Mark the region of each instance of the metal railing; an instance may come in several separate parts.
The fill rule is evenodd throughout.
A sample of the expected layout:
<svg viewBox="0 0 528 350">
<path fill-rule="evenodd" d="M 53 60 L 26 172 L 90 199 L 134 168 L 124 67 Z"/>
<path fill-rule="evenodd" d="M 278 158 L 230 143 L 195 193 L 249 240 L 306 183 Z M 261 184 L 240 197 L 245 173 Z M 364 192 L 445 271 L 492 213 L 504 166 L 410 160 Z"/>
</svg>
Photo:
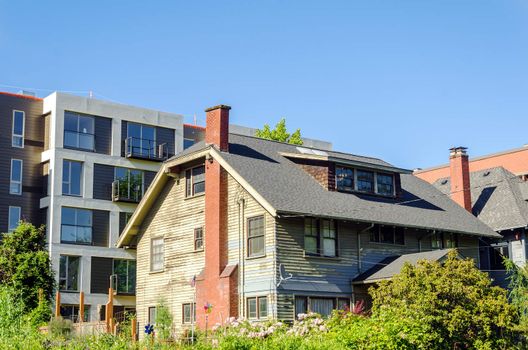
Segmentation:
<svg viewBox="0 0 528 350">
<path fill-rule="evenodd" d="M 139 203 L 141 200 L 143 195 L 142 184 L 137 184 L 135 185 L 128 181 L 114 180 L 112 183 L 112 201 L 117 202 L 126 202 Z"/>
<path fill-rule="evenodd" d="M 169 156 L 167 143 L 163 143 L 159 144 L 155 141 L 147 139 L 143 139 L 132 137 L 127 137 L 125 140 L 125 157 L 130 158 L 135 158 L 152 160 L 161 161 L 168 159 Z"/>
</svg>

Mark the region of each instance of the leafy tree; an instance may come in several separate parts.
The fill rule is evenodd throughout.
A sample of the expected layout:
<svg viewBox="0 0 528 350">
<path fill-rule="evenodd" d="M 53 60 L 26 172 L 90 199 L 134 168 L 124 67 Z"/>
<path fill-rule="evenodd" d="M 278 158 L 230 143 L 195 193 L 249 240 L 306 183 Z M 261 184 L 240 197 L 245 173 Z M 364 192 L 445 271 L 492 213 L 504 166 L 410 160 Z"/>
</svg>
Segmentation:
<svg viewBox="0 0 528 350">
<path fill-rule="evenodd" d="M 504 264 L 508 273 L 509 285 L 509 292 L 508 296 L 511 303 L 517 310 L 519 317 L 519 328 L 526 333 L 528 333 L 528 266 L 520 267 L 515 264 L 512 260 L 504 258 Z"/>
<path fill-rule="evenodd" d="M 18 227 L 12 232 L 2 234 L 2 239 L 0 243 L 0 284 L 10 285 L 19 291 L 22 302 L 25 307 L 25 312 L 35 309 L 39 306 L 43 309 L 52 296 L 54 285 L 54 277 L 48 253 L 45 246 L 45 230 L 44 225 L 37 229 L 34 225 L 22 221 Z"/>
<path fill-rule="evenodd" d="M 401 273 L 389 281 L 380 282 L 379 287 L 369 289 L 373 299 L 372 316 L 377 319 L 397 319 L 400 323 L 418 327 L 427 333 L 421 345 L 425 348 L 483 348 L 487 349 L 508 348 L 513 342 L 513 327 L 515 323 L 515 310 L 508 302 L 505 289 L 491 286 L 491 282 L 487 275 L 477 269 L 471 259 L 459 260 L 457 252 L 453 249 L 443 263 L 422 260 L 415 266 L 407 264 L 403 267 Z"/>
<path fill-rule="evenodd" d="M 257 129 L 255 136 L 266 139 L 298 145 L 302 145 L 303 141 L 301 135 L 300 129 L 297 129 L 293 134 L 287 133 L 286 122 L 283 117 L 276 125 L 272 131 L 268 123 L 264 125 L 263 129 Z"/>
</svg>

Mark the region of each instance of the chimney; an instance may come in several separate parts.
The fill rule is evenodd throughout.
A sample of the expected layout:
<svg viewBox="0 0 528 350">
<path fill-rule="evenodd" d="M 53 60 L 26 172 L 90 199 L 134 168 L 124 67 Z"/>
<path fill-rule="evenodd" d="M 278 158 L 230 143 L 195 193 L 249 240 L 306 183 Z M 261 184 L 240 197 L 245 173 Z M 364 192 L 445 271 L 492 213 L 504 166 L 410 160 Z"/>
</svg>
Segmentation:
<svg viewBox="0 0 528 350">
<path fill-rule="evenodd" d="M 212 107 L 205 110 L 206 114 L 206 125 L 205 140 L 206 144 L 211 144 L 219 148 L 221 151 L 228 152 L 228 145 L 229 139 L 228 135 L 229 131 L 229 111 L 232 107 L 225 105 L 219 105 Z"/>
<path fill-rule="evenodd" d="M 471 195 L 470 184 L 469 163 L 466 147 L 455 147 L 450 149 L 450 168 L 451 190 L 451 199 L 471 213 L 472 211 Z"/>
</svg>

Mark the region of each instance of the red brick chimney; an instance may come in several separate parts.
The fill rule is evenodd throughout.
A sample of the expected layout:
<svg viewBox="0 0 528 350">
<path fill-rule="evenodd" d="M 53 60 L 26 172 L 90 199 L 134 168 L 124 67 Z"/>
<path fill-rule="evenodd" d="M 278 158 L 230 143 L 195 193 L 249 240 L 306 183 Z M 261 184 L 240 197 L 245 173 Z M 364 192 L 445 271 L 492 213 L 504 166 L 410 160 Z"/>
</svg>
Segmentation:
<svg viewBox="0 0 528 350">
<path fill-rule="evenodd" d="M 212 311 L 208 315 L 207 328 L 211 327 L 218 323 L 224 322 L 226 318 L 237 315 L 237 276 L 236 266 L 228 266 L 227 241 L 227 173 L 214 158 L 210 158 L 205 160 L 205 242 L 204 246 L 205 252 L 205 266 L 203 274 L 199 277 L 196 285 L 197 323 L 200 328 L 206 328 L 204 306 L 208 304 L 212 305 Z M 206 126 L 205 139 L 206 143 L 214 145 L 222 151 L 228 152 L 228 144 L 229 106 L 219 105 L 206 110 Z"/>
<path fill-rule="evenodd" d="M 466 152 L 467 148 L 463 147 L 455 147 L 450 149 L 450 168 L 451 190 L 451 199 L 471 213 L 472 210 L 470 183 L 469 162 L 467 153 Z"/>
<path fill-rule="evenodd" d="M 205 110 L 206 114 L 206 125 L 205 140 L 206 144 L 212 144 L 218 147 L 222 151 L 228 152 L 228 144 L 229 122 L 229 111 L 232 107 L 225 105 L 219 105 L 212 107 Z"/>
</svg>

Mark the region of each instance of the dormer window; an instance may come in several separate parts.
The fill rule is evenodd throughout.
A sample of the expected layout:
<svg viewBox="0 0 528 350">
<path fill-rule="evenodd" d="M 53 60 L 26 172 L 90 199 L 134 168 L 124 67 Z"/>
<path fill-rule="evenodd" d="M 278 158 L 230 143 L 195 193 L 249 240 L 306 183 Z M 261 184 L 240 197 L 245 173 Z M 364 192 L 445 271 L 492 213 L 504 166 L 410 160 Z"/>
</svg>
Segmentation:
<svg viewBox="0 0 528 350">
<path fill-rule="evenodd" d="M 385 173 L 362 169 L 357 169 L 341 166 L 336 166 L 336 188 L 338 191 L 349 192 L 358 192 L 376 194 L 386 196 L 395 196 L 395 178 L 393 174 Z"/>
</svg>

